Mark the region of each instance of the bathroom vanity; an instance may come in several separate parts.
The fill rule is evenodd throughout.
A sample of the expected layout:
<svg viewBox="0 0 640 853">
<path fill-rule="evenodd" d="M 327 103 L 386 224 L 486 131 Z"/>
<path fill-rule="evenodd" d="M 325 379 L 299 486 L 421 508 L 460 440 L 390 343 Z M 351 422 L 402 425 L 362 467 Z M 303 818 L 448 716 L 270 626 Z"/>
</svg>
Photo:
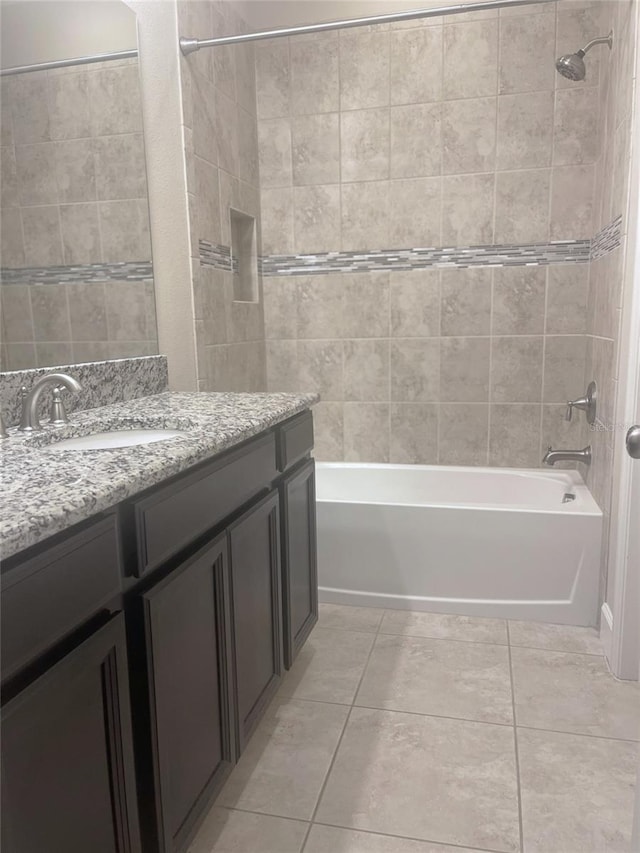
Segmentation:
<svg viewBox="0 0 640 853">
<path fill-rule="evenodd" d="M 3 801 L 2 847 L 9 853 L 41 850 L 50 853 L 153 853 L 185 850 L 199 822 L 238 759 L 281 680 L 317 620 L 316 534 L 311 396 L 279 394 L 161 394 L 76 415 L 72 426 L 14 442 L 3 454 L 6 499 L 14 504 L 10 514 L 5 506 L 2 573 Z M 55 449 L 60 437 L 148 425 L 178 430 L 178 437 L 145 446 L 96 451 Z"/>
</svg>

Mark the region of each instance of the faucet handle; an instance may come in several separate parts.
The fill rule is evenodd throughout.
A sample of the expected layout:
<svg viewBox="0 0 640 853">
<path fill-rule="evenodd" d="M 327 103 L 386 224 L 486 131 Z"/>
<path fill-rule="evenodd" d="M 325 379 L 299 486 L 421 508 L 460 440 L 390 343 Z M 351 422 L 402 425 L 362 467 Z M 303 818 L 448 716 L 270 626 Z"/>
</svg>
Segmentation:
<svg viewBox="0 0 640 853">
<path fill-rule="evenodd" d="M 572 401 L 568 401 L 565 416 L 565 421 L 571 421 L 574 408 L 580 409 L 586 413 L 586 417 L 588 424 L 592 425 L 595 421 L 596 415 L 597 387 L 595 382 L 591 382 L 588 387 L 584 396 Z"/>
<path fill-rule="evenodd" d="M 64 386 L 55 386 L 52 391 L 53 399 L 50 411 L 50 424 L 60 426 L 68 423 L 68 418 L 61 394 L 64 389 Z"/>
</svg>

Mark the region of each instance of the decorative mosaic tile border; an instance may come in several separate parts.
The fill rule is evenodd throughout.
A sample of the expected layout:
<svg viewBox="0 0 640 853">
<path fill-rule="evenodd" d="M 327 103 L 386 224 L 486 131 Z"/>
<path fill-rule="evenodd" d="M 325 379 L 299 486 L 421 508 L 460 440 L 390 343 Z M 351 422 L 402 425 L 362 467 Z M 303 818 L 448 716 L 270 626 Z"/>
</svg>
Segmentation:
<svg viewBox="0 0 640 853">
<path fill-rule="evenodd" d="M 391 270 L 401 271 L 428 268 L 465 268 L 479 266 L 520 266 L 577 263 L 587 263 L 590 259 L 591 240 L 576 240 L 543 243 L 472 246 L 468 247 L 421 248 L 392 251 L 388 250 L 365 252 L 334 252 L 300 255 L 262 257 L 262 275 L 269 276 L 307 275 L 343 272 L 361 272 Z"/>
<path fill-rule="evenodd" d="M 80 383 L 83 389 L 77 394 L 66 394 L 65 405 L 68 412 L 90 409 L 105 405 L 160 393 L 168 390 L 168 368 L 166 356 L 160 355 L 66 365 L 61 365 L 57 369 L 72 374 Z M 54 367 L 42 367 L 17 371 L 0 372 L 0 407 L 7 425 L 13 425 L 19 422 L 21 406 L 20 390 L 24 385 L 28 390 L 38 378 L 53 371 Z M 43 423 L 51 401 L 51 390 L 45 389 L 41 410 Z"/>
<path fill-rule="evenodd" d="M 591 241 L 591 259 L 594 260 L 603 257 L 619 247 L 621 243 L 622 225 L 622 214 L 602 229 Z"/>
<path fill-rule="evenodd" d="M 620 245 L 621 225 L 622 217 L 618 217 L 592 239 L 516 244 L 492 244 L 464 247 L 432 247 L 391 250 L 336 252 L 288 255 L 270 255 L 259 258 L 259 271 L 264 276 L 286 276 L 394 270 L 398 271 L 432 268 L 450 268 L 523 266 L 578 263 L 584 263 L 607 254 Z M 200 262 L 228 271 L 236 271 L 229 247 L 209 243 L 200 240 Z"/>
<path fill-rule="evenodd" d="M 153 267 L 151 261 L 133 261 L 113 263 L 58 266 L 14 268 L 0 268 L 0 284 L 11 285 L 78 283 L 95 283 L 107 281 L 148 281 L 153 280 Z"/>
<path fill-rule="evenodd" d="M 231 251 L 230 247 L 218 244 L 214 244 L 204 240 L 199 240 L 199 249 L 200 263 L 227 271 L 233 272 L 237 270 L 237 260 L 231 257 Z"/>
</svg>

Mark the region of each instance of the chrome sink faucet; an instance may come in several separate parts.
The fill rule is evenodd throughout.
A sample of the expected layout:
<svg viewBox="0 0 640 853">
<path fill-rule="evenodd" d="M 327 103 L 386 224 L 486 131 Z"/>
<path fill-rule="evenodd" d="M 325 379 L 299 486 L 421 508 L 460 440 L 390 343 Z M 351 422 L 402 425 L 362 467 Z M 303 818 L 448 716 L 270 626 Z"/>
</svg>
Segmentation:
<svg viewBox="0 0 640 853">
<path fill-rule="evenodd" d="M 21 420 L 19 429 L 25 433 L 42 429 L 38 414 L 38 406 L 41 395 L 48 386 L 53 384 L 55 386 L 62 385 L 68 390 L 76 393 L 82 390 L 82 385 L 75 379 L 66 373 L 51 373 L 40 378 L 23 398 Z M 62 416 L 58 415 L 56 422 L 66 422 L 66 416 L 62 407 Z M 58 398 L 56 402 L 59 407 L 63 406 Z M 61 408 L 57 408 L 58 414 Z"/>
<path fill-rule="evenodd" d="M 592 452 L 590 445 L 580 450 L 553 450 L 550 445 L 542 461 L 546 466 L 552 466 L 561 461 L 576 461 L 581 462 L 588 466 L 591 464 Z"/>
</svg>

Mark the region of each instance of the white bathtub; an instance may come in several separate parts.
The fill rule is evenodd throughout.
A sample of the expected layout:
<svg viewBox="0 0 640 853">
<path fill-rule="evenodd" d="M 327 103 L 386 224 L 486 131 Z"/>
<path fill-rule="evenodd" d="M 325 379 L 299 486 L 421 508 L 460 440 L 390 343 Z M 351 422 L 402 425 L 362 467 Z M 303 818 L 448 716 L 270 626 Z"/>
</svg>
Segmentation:
<svg viewBox="0 0 640 853">
<path fill-rule="evenodd" d="M 578 472 L 429 466 L 317 463 L 318 548 L 320 600 L 325 602 L 485 616 L 538 620 L 580 625 L 595 625 L 597 617 L 602 514 Z M 575 496 L 563 503 L 566 494 Z"/>
</svg>

